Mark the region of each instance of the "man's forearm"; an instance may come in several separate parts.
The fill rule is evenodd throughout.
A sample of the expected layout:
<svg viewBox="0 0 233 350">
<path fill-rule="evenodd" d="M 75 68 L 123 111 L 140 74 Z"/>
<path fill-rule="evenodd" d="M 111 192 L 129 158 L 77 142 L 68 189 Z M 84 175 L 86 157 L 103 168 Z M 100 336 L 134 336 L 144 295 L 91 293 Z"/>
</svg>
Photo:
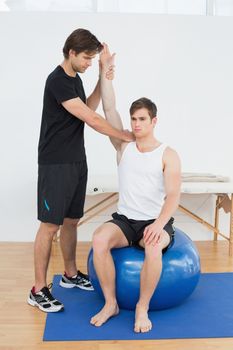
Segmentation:
<svg viewBox="0 0 233 350">
<path fill-rule="evenodd" d="M 103 108 L 104 112 L 108 112 L 107 111 L 116 109 L 116 105 L 115 94 L 113 87 L 112 81 L 107 79 L 106 76 L 106 70 L 107 69 L 103 68 L 101 73 L 100 88 L 102 100 Z"/>
<path fill-rule="evenodd" d="M 97 109 L 100 102 L 101 97 L 100 84 L 100 79 L 99 79 L 95 87 L 95 88 L 92 93 L 87 99 L 87 106 L 94 111 Z"/>
<path fill-rule="evenodd" d="M 125 131 L 124 133 L 122 129 L 117 128 L 113 125 L 107 120 L 107 122 L 105 119 L 98 115 L 98 117 L 94 118 L 92 124 L 89 124 L 92 128 L 101 133 L 110 137 L 111 138 L 120 140 L 127 141 Z M 130 139 L 128 135 L 128 139 L 130 142 Z"/>
</svg>

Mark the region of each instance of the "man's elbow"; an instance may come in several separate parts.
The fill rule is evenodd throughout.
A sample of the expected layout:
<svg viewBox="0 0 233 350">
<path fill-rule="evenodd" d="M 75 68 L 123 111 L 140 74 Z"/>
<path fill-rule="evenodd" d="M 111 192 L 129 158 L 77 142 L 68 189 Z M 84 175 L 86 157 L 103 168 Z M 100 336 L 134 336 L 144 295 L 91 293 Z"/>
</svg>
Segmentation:
<svg viewBox="0 0 233 350">
<path fill-rule="evenodd" d="M 115 114 L 116 112 L 116 108 L 114 106 L 110 105 L 103 105 L 103 110 L 105 115 L 110 115 L 110 116 Z"/>
</svg>

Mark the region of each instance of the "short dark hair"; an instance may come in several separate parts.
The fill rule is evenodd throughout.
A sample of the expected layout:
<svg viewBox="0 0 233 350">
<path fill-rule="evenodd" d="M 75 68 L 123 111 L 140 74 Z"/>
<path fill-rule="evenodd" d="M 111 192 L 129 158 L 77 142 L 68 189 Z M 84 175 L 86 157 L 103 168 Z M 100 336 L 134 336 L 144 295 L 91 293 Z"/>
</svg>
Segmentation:
<svg viewBox="0 0 233 350">
<path fill-rule="evenodd" d="M 132 116 L 138 109 L 145 108 L 147 109 L 151 119 L 155 118 L 157 115 L 157 108 L 154 102 L 153 103 L 150 99 L 143 97 L 137 100 L 132 103 L 129 112 L 130 110 L 130 115 Z"/>
<path fill-rule="evenodd" d="M 74 50 L 77 54 L 82 52 L 93 53 L 99 53 L 103 50 L 103 46 L 93 34 L 89 31 L 88 30 L 79 28 L 79 29 L 74 30 L 67 38 L 63 48 L 63 52 L 65 59 L 69 58 L 69 52 L 70 50 Z"/>
</svg>

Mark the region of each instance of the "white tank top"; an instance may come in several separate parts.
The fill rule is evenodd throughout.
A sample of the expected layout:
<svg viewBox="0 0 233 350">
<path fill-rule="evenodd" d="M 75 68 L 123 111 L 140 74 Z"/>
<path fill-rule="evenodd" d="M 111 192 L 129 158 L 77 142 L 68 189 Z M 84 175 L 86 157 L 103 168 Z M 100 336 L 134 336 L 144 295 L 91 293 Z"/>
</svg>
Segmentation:
<svg viewBox="0 0 233 350">
<path fill-rule="evenodd" d="M 140 220 L 148 220 L 157 218 L 159 215 L 165 199 L 165 194 L 163 174 L 163 164 L 162 160 L 164 151 L 167 147 L 167 145 L 162 143 L 161 145 L 152 151 L 143 153 L 139 151 L 136 145 L 136 142 L 131 142 L 126 147 L 124 151 L 118 167 L 119 189 L 119 198 L 117 210 L 118 213 L 124 215 L 129 219 Z"/>
</svg>

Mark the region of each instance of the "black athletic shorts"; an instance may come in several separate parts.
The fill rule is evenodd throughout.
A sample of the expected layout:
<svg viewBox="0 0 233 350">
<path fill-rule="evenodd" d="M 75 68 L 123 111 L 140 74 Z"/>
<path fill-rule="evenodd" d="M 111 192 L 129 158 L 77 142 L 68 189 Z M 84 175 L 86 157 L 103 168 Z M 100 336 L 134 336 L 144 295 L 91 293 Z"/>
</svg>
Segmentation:
<svg viewBox="0 0 233 350">
<path fill-rule="evenodd" d="M 112 214 L 113 219 L 108 221 L 113 223 L 117 225 L 123 232 L 129 243 L 129 246 L 135 246 L 139 248 L 143 248 L 139 245 L 140 240 L 143 238 L 143 234 L 144 230 L 148 225 L 152 224 L 155 220 L 138 220 L 128 219 L 126 216 L 118 214 L 116 212 Z M 169 234 L 170 238 L 170 242 L 168 246 L 164 249 L 163 248 L 163 253 L 170 247 L 172 243 L 174 238 L 175 230 L 173 226 L 174 218 L 172 217 L 164 227 L 164 230 Z"/>
<path fill-rule="evenodd" d="M 86 160 L 78 162 L 65 164 L 40 164 L 38 171 L 38 220 L 48 223 L 62 225 L 65 218 L 80 219 L 83 215 L 83 211 L 86 191 L 87 175 L 87 165 Z"/>
</svg>

